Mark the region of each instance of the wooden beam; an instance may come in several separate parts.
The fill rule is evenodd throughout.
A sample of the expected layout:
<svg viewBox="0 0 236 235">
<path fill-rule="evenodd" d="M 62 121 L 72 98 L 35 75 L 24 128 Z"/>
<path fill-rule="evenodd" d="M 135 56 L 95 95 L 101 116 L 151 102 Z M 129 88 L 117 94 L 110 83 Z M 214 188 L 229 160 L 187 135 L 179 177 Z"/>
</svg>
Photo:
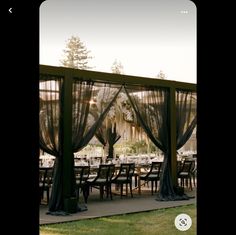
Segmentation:
<svg viewBox="0 0 236 235">
<path fill-rule="evenodd" d="M 59 67 L 43 65 L 40 65 L 40 73 L 45 74 L 57 76 L 65 76 L 66 73 L 70 73 L 72 77 L 75 77 L 86 80 L 115 83 L 119 84 L 140 85 L 151 86 L 168 87 L 172 87 L 180 89 L 196 91 L 196 84 L 167 80 L 160 79 L 135 76 L 116 74 L 112 73 L 108 73 L 93 71 L 84 70 L 68 68 L 64 67 Z"/>
</svg>

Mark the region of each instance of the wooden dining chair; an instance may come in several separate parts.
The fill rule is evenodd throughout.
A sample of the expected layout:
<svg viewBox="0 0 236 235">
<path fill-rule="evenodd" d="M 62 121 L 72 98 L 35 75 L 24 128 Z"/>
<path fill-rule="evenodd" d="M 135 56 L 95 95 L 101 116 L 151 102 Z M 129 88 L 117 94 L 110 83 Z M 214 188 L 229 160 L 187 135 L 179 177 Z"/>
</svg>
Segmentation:
<svg viewBox="0 0 236 235">
<path fill-rule="evenodd" d="M 81 191 L 83 194 L 84 200 L 85 202 L 86 196 L 86 188 L 85 186 L 87 181 L 89 177 L 90 171 L 90 166 L 88 165 L 86 166 L 74 166 L 74 170 L 76 183 L 76 197 L 78 202 L 79 200 L 79 192 Z"/>
<path fill-rule="evenodd" d="M 44 193 L 46 190 L 46 202 L 48 205 L 50 194 L 50 190 L 52 186 L 53 180 L 53 167 L 41 167 L 39 170 L 39 180 L 40 198 L 40 204 L 41 202 L 41 201 L 44 197 Z"/>
<path fill-rule="evenodd" d="M 192 171 L 194 167 L 194 161 L 192 160 L 187 160 L 185 159 L 182 166 L 181 170 L 179 171 L 177 175 L 178 179 L 180 179 L 180 183 L 182 187 L 184 187 L 184 183 L 185 181 L 187 188 L 189 183 L 191 191 L 192 189 Z"/>
<path fill-rule="evenodd" d="M 133 163 L 121 163 L 119 171 L 117 175 L 113 178 L 111 182 L 115 184 L 120 186 L 120 196 L 122 199 L 123 193 L 123 187 L 124 183 L 126 186 L 126 197 L 128 194 L 127 186 L 128 186 L 129 184 L 131 197 L 133 197 L 132 190 L 132 178 L 134 174 L 135 164 Z"/>
<path fill-rule="evenodd" d="M 147 184 L 150 180 L 151 182 L 151 193 L 153 196 L 153 187 L 155 182 L 155 192 L 157 192 L 157 183 L 160 179 L 160 174 L 161 170 L 162 162 L 155 162 L 153 161 L 151 165 L 151 167 L 149 171 L 145 174 L 141 174 L 140 176 L 140 180 L 143 180 L 147 182 Z"/>
<path fill-rule="evenodd" d="M 111 185 L 111 180 L 114 174 L 115 170 L 115 165 L 113 164 L 100 164 L 99 167 L 97 176 L 93 179 L 88 179 L 86 182 L 85 186 L 86 194 L 85 203 L 87 203 L 87 201 L 89 194 L 89 188 L 92 187 L 98 188 L 100 191 L 100 199 L 103 199 L 104 192 L 106 189 L 107 197 L 110 195 L 111 200 L 112 200 Z"/>
</svg>

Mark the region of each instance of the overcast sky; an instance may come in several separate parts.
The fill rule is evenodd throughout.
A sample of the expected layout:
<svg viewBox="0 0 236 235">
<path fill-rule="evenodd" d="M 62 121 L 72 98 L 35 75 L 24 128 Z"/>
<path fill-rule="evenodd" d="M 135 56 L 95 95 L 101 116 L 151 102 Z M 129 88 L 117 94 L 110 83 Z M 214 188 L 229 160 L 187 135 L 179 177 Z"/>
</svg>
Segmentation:
<svg viewBox="0 0 236 235">
<path fill-rule="evenodd" d="M 193 2 L 189 0 L 85 0 L 47 0 L 40 6 L 40 64 L 61 66 L 60 61 L 62 58 L 67 39 L 73 35 L 78 36 L 83 41 L 93 58 L 90 63 L 94 71 L 111 72 L 111 67 L 115 59 L 121 62 L 124 68 L 124 73 L 128 75 L 132 75 L 148 77 L 156 77 L 160 70 L 164 72 L 169 80 L 173 80 L 196 83 L 196 8 Z"/>
</svg>

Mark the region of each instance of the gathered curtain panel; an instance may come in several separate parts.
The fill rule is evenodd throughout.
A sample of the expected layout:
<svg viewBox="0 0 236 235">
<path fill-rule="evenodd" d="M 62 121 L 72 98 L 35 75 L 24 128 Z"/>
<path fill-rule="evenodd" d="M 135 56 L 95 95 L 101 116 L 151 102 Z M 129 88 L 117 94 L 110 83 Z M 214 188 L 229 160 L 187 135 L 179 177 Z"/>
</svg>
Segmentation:
<svg viewBox="0 0 236 235">
<path fill-rule="evenodd" d="M 178 197 L 175 192 L 173 186 L 170 169 L 170 165 L 171 157 L 169 149 L 170 147 L 170 111 L 169 104 L 170 94 L 169 89 L 165 88 L 157 87 L 129 86 L 125 86 L 126 93 L 129 98 L 131 104 L 141 125 L 145 131 L 147 135 L 155 145 L 157 147 L 164 153 L 164 161 L 162 165 L 162 171 L 160 181 L 160 187 L 159 194 L 157 200 L 176 200 Z"/>
<path fill-rule="evenodd" d="M 89 127 L 88 126 L 89 111 L 91 106 L 93 92 L 94 82 L 90 81 L 88 81 L 74 80 L 72 88 L 72 144 L 73 152 L 75 152 L 83 146 L 82 141 L 86 135 Z"/>
<path fill-rule="evenodd" d="M 157 200 L 175 200 L 188 199 L 187 195 L 177 195 L 173 187 L 173 183 L 171 177 L 170 167 L 171 157 L 169 150 L 170 146 L 170 107 L 169 109 L 170 101 L 170 97 L 169 90 L 165 88 L 160 88 L 156 87 L 154 88 L 131 86 L 126 86 L 125 89 L 127 95 L 139 121 L 148 136 L 152 141 L 164 154 L 164 161 L 162 167 L 162 172 L 160 180 L 160 188 Z M 177 150 L 185 144 L 190 137 L 196 125 L 197 120 L 196 117 L 196 92 L 184 91 L 177 90 L 176 95 L 176 115 L 177 133 L 176 137 L 177 139 Z"/>
<path fill-rule="evenodd" d="M 72 109 L 73 111 L 72 134 L 73 152 L 78 152 L 84 147 L 85 147 L 95 134 L 98 129 L 102 124 L 109 110 L 113 103 L 116 99 L 119 93 L 122 88 L 122 86 L 113 85 L 101 83 L 97 83 L 92 86 L 91 87 L 91 83 L 86 89 L 84 84 L 79 81 L 75 81 L 73 87 L 73 105 Z M 88 83 L 92 82 L 87 82 Z"/>
<path fill-rule="evenodd" d="M 62 186 L 62 151 L 61 152 L 62 144 L 62 123 L 63 111 L 62 107 L 63 101 L 62 89 L 63 83 L 63 79 L 52 79 L 47 76 L 43 77 L 41 75 L 40 82 L 40 113 L 39 117 L 40 127 L 40 148 L 46 152 L 56 157 L 54 168 L 53 185 L 51 195 L 49 202 L 49 212 L 57 212 L 63 210 L 63 204 L 64 204 L 62 195 L 63 191 Z M 113 85 L 99 83 L 95 84 L 91 81 L 82 81 L 78 79 L 74 79 L 72 90 L 72 148 L 73 152 L 77 152 L 87 145 L 104 119 L 112 104 L 114 102 L 122 87 L 121 85 L 117 86 Z M 69 182 L 73 185 L 72 192 L 75 185 L 75 181 L 73 172 L 74 166 L 71 164 L 71 169 L 73 182 Z"/>
<path fill-rule="evenodd" d="M 197 123 L 196 106 L 197 97 L 196 96 L 196 92 L 180 90 L 176 90 L 176 126 L 177 130 L 176 134 L 177 140 L 177 150 L 184 146 L 184 145 L 189 139 L 190 138 Z"/>
<path fill-rule="evenodd" d="M 114 156 L 114 146 L 117 141 L 121 138 L 121 135 L 117 132 L 116 123 L 114 123 L 113 127 L 112 125 L 108 127 L 107 131 L 107 135 L 108 151 L 108 156 L 111 158 L 115 157 Z"/>
<path fill-rule="evenodd" d="M 108 156 L 112 158 L 114 154 L 114 146 L 117 141 L 121 138 L 121 136 L 118 132 L 116 127 L 116 123 L 111 123 L 111 121 L 107 120 L 105 125 L 104 122 L 103 122 L 101 126 L 100 126 L 95 134 L 96 137 L 99 141 L 104 147 L 104 149 L 106 145 L 108 148 Z"/>
<path fill-rule="evenodd" d="M 97 130 L 101 125 L 106 115 L 113 103 L 116 99 L 122 87 L 121 85 L 117 86 L 101 83 L 95 83 L 91 81 L 82 81 L 75 78 L 73 83 L 72 90 L 72 149 L 74 153 L 79 151 L 83 149 L 89 142 L 95 134 Z M 75 190 L 76 182 L 74 176 L 74 161 L 71 167 L 72 171 L 71 177 L 73 180 L 73 187 Z"/>
<path fill-rule="evenodd" d="M 39 120 L 39 145 L 42 150 L 49 154 L 55 156 L 54 168 L 53 173 L 53 180 L 52 191 L 51 196 L 49 202 L 49 210 L 53 211 L 56 210 L 62 210 L 62 172 L 62 131 L 61 133 L 62 118 L 63 118 L 61 110 L 63 95 L 62 97 L 63 78 L 59 78 L 51 76 L 45 75 L 40 75 L 39 92 L 40 99 Z"/>
<path fill-rule="evenodd" d="M 39 140 L 40 148 L 51 155 L 58 156 L 61 154 L 60 138 L 61 137 L 60 132 L 60 128 L 62 118 L 60 110 L 61 106 L 61 90 L 63 83 L 63 79 L 55 78 L 46 76 L 40 78 L 40 92 L 39 97 L 40 95 L 39 118 L 39 126 L 40 130 L 39 135 Z"/>
<path fill-rule="evenodd" d="M 97 130 L 95 134 L 95 136 L 102 145 L 105 146 L 107 142 L 107 133 L 106 124 L 105 126 L 103 122 L 102 124 Z"/>
</svg>

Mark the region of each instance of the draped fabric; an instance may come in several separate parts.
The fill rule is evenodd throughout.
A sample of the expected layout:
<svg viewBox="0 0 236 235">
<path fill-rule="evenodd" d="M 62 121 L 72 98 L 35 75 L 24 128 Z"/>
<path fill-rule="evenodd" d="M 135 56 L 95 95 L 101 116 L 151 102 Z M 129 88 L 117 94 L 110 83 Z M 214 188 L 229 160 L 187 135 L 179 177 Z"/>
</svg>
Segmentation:
<svg viewBox="0 0 236 235">
<path fill-rule="evenodd" d="M 157 200 L 174 200 L 181 199 L 176 194 L 174 190 L 171 177 L 170 166 L 171 157 L 169 149 L 170 147 L 170 114 L 169 101 L 170 97 L 169 90 L 165 88 L 155 87 L 144 87 L 126 86 L 125 88 L 127 96 L 129 97 L 132 106 L 141 125 L 145 131 L 148 136 L 152 141 L 159 149 L 163 151 L 164 155 L 164 159 L 161 177 L 160 180 L 160 187 L 159 194 Z"/>
<path fill-rule="evenodd" d="M 40 104 L 39 123 L 40 131 L 39 129 L 40 148 L 44 151 L 56 157 L 54 167 L 53 182 L 51 196 L 49 202 L 49 211 L 50 213 L 62 211 L 64 206 L 63 197 L 62 179 L 63 175 L 62 160 L 63 157 L 62 152 L 62 125 L 63 110 L 62 106 L 63 102 L 63 96 L 62 92 L 63 78 L 49 77 L 45 75 L 40 77 Z M 82 81 L 74 78 L 74 81 L 72 91 L 72 147 L 73 152 L 77 152 L 87 145 L 104 119 L 112 104 L 121 90 L 121 85 L 118 86 L 91 82 L 92 81 Z M 73 182 L 67 182 L 75 185 L 74 178 L 72 175 Z M 71 165 L 71 171 L 73 175 L 73 165 Z"/>
<path fill-rule="evenodd" d="M 116 128 L 116 123 L 111 123 L 111 121 L 107 120 L 106 119 L 105 124 L 103 123 L 101 127 L 99 127 L 95 135 L 96 137 L 100 142 L 103 146 L 104 149 L 108 149 L 108 152 L 104 153 L 107 154 L 109 158 L 113 158 L 114 152 L 114 146 L 117 141 L 121 138 L 121 136 L 118 132 Z"/>
<path fill-rule="evenodd" d="M 169 137 L 167 133 L 168 123 L 168 106 L 167 108 L 168 102 L 169 94 L 167 89 L 161 88 L 157 89 L 157 88 L 140 87 L 130 86 L 125 85 L 125 89 L 126 93 L 134 110 L 138 120 L 148 136 L 157 147 L 164 152 L 168 151 Z"/>
<path fill-rule="evenodd" d="M 73 152 L 77 152 L 83 149 L 89 142 L 95 134 L 97 130 L 101 125 L 106 115 L 116 98 L 120 91 L 122 87 L 120 85 L 118 86 L 100 83 L 95 83 L 91 81 L 83 81 L 74 79 L 72 97 L 73 101 L 72 108 L 72 146 Z M 75 178 L 72 183 L 75 185 Z M 74 178 L 74 174 L 71 176 Z"/>
<path fill-rule="evenodd" d="M 62 121 L 62 111 L 61 106 L 63 97 L 62 94 L 63 78 L 60 78 L 51 76 L 41 75 L 40 78 L 40 90 L 39 97 L 40 95 L 39 126 L 39 144 L 41 149 L 46 152 L 50 154 L 55 156 L 53 182 L 52 191 L 51 196 L 49 202 L 49 210 L 51 211 L 62 210 L 63 203 L 62 200 L 62 162 L 62 135 L 61 131 Z"/>
<path fill-rule="evenodd" d="M 112 158 L 114 154 L 114 146 L 117 141 L 121 138 L 121 136 L 118 132 L 116 127 L 116 123 L 111 123 L 111 121 L 107 120 L 106 119 L 105 124 L 103 122 L 102 126 L 99 127 L 95 135 L 96 137 L 104 147 L 108 147 L 108 153 L 105 154 L 108 154 L 109 158 Z"/>
<path fill-rule="evenodd" d="M 100 143 L 104 146 L 106 145 L 107 141 L 107 131 L 106 126 L 102 123 L 103 124 L 99 127 L 98 128 L 95 134 L 96 137 Z"/>
<path fill-rule="evenodd" d="M 113 158 L 114 156 L 114 146 L 117 141 L 121 138 L 121 135 L 117 132 L 116 128 L 116 124 L 115 122 L 113 127 L 112 125 L 107 128 L 107 134 L 108 150 L 108 154 L 109 158 Z"/>
<path fill-rule="evenodd" d="M 122 86 L 99 83 L 91 84 L 93 83 L 89 81 L 85 82 L 75 80 L 73 87 L 73 106 L 72 108 L 73 112 L 72 135 L 73 151 L 75 152 L 79 151 L 84 147 L 85 147 L 95 134 L 97 130 L 102 123 L 107 113 L 121 90 Z"/>
<path fill-rule="evenodd" d="M 176 93 L 176 120 L 177 134 L 176 132 L 177 138 L 177 150 L 181 148 L 188 140 L 191 136 L 195 127 L 196 127 L 197 120 L 196 109 L 196 92 L 187 91 L 181 90 L 177 90 Z"/>
<path fill-rule="evenodd" d="M 116 100 L 111 107 L 104 121 L 100 127 L 98 129 L 95 135 L 98 140 L 103 144 L 105 152 L 105 155 L 109 156 L 109 158 L 112 158 L 114 154 L 114 145 L 121 137 L 122 133 L 124 137 L 124 132 L 127 132 L 131 130 L 131 124 L 135 123 L 134 122 L 134 118 L 133 111 L 130 107 L 127 95 L 126 95 L 124 90 L 122 89 L 119 93 Z"/>
<path fill-rule="evenodd" d="M 81 143 L 87 133 L 88 127 L 88 120 L 90 108 L 92 100 L 93 90 L 93 82 L 89 81 L 74 80 L 72 90 L 72 103 L 73 101 L 72 108 L 72 140 L 73 152 L 75 152 L 81 148 L 82 148 L 83 144 Z"/>
</svg>

